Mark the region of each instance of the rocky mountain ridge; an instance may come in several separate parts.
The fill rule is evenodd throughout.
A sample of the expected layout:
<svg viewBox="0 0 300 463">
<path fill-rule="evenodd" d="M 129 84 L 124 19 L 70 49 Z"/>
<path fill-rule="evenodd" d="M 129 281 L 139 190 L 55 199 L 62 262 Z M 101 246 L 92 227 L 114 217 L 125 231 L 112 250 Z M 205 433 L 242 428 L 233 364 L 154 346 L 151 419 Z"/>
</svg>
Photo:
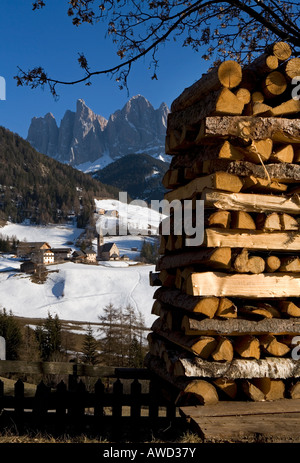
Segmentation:
<svg viewBox="0 0 300 463">
<path fill-rule="evenodd" d="M 28 132 L 27 141 L 38 151 L 59 161 L 70 165 L 86 172 L 100 169 L 123 156 L 134 153 L 145 153 L 161 160 L 170 160 L 164 153 L 166 125 L 169 108 L 163 102 L 158 109 L 154 109 L 150 102 L 140 94 L 131 98 L 122 109 L 111 114 L 108 120 L 101 116 L 94 113 L 85 103 L 82 99 L 77 100 L 76 112 L 66 110 L 59 127 L 53 114 L 49 113 L 42 117 L 33 117 Z"/>
</svg>

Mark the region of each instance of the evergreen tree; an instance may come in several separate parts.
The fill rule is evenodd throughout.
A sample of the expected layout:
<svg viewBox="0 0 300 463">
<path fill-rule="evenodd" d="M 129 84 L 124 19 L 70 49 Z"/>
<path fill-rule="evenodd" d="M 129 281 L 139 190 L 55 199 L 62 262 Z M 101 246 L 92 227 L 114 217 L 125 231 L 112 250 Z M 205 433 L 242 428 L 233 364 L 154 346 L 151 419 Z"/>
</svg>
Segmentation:
<svg viewBox="0 0 300 463">
<path fill-rule="evenodd" d="M 39 347 L 41 357 L 44 361 L 48 361 L 55 357 L 55 354 L 61 353 L 61 324 L 59 319 L 56 314 L 54 318 L 49 312 L 47 318 L 42 325 L 37 327 L 35 331 L 36 337 Z"/>
<path fill-rule="evenodd" d="M 101 352 L 101 356 L 105 365 L 120 366 L 120 353 L 122 341 L 120 338 L 120 314 L 119 309 L 115 308 L 111 302 L 108 305 L 104 307 L 104 311 L 103 315 L 99 316 L 99 320 L 102 325 L 101 331 L 102 335 L 100 340 Z"/>
<path fill-rule="evenodd" d="M 17 360 L 19 357 L 19 350 L 21 346 L 22 342 L 22 336 L 20 327 L 18 323 L 11 312 L 8 314 L 5 308 L 0 313 L 0 336 L 4 337 L 6 342 L 6 360 Z"/>
<path fill-rule="evenodd" d="M 90 324 L 88 324 L 87 332 L 86 332 L 83 343 L 83 359 L 85 363 L 89 363 L 90 364 L 95 365 L 100 362 L 99 361 L 99 356 L 98 349 L 99 347 L 98 342 L 93 335 L 93 331 Z"/>
</svg>

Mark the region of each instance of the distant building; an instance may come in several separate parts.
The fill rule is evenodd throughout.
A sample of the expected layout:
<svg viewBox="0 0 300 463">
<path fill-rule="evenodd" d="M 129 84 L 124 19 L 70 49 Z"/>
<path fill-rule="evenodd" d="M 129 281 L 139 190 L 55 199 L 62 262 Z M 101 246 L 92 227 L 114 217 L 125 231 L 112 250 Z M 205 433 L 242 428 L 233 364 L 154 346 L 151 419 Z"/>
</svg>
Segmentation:
<svg viewBox="0 0 300 463">
<path fill-rule="evenodd" d="M 51 250 L 54 254 L 54 262 L 59 262 L 67 260 L 71 258 L 72 254 L 72 249 L 70 248 L 51 248 Z"/>
<path fill-rule="evenodd" d="M 75 262 L 80 263 L 84 262 L 85 258 L 85 253 L 83 251 L 79 250 L 75 250 L 72 254 L 72 260 Z"/>
<path fill-rule="evenodd" d="M 86 252 L 85 250 L 85 258 L 87 262 L 92 263 L 96 262 L 97 257 L 97 253 L 95 251 L 91 250 L 87 250 Z"/>
<path fill-rule="evenodd" d="M 28 260 L 32 259 L 32 256 L 40 253 L 43 251 L 52 249 L 51 248 L 51 246 L 46 242 L 20 242 L 17 248 L 17 257 L 22 259 L 26 259 Z"/>
<path fill-rule="evenodd" d="M 119 260 L 120 258 L 120 254 L 119 249 L 116 244 L 117 243 L 105 243 L 99 247 L 98 254 L 98 259 L 106 261 L 111 260 Z"/>
<path fill-rule="evenodd" d="M 25 273 L 32 274 L 36 273 L 37 269 L 37 264 L 31 261 L 26 261 L 20 264 L 20 270 Z"/>
<path fill-rule="evenodd" d="M 42 251 L 42 263 L 45 264 L 54 264 L 54 252 L 50 249 L 48 250 Z"/>
</svg>

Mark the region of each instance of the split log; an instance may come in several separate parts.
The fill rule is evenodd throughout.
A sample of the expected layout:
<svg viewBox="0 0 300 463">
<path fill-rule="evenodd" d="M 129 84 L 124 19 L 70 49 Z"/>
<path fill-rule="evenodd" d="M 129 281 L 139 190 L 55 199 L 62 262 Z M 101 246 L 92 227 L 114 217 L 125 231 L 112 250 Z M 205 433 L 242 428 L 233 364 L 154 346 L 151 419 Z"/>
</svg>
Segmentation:
<svg viewBox="0 0 300 463">
<path fill-rule="evenodd" d="M 267 335 L 260 336 L 259 339 L 260 344 L 266 353 L 276 357 L 281 357 L 285 355 L 289 352 L 290 352 L 290 348 L 285 344 L 281 342 L 278 341 L 275 336 L 270 334 L 265 334 Z"/>
<path fill-rule="evenodd" d="M 218 229 L 208 228 L 205 230 L 204 243 L 207 247 L 246 248 L 253 250 L 265 250 L 280 251 L 284 250 L 291 251 L 300 251 L 300 233 L 292 231 L 286 232 L 281 231 L 279 232 L 272 232 L 268 233 L 264 231 L 256 230 L 250 230 L 246 232 L 241 232 L 237 230 L 225 229 Z"/>
<path fill-rule="evenodd" d="M 265 269 L 267 273 L 271 273 L 277 271 L 279 268 L 281 264 L 279 257 L 271 255 L 272 256 L 269 256 L 265 259 L 266 265 Z"/>
<path fill-rule="evenodd" d="M 277 71 L 272 71 L 274 72 L 269 73 L 265 79 L 262 85 L 262 89 L 264 94 L 267 98 L 273 98 L 284 93 L 287 87 L 287 82 L 285 77 L 281 72 Z"/>
<path fill-rule="evenodd" d="M 300 381 L 298 381 L 290 388 L 289 393 L 291 398 L 294 399 L 300 399 Z"/>
<path fill-rule="evenodd" d="M 300 317 L 300 307 L 297 306 L 294 302 L 286 300 L 281 300 L 283 301 L 279 301 L 279 307 L 282 313 L 289 315 L 291 317 Z"/>
<path fill-rule="evenodd" d="M 174 370 L 174 375 L 190 377 L 196 377 L 221 378 L 231 380 L 247 378 L 248 379 L 263 377 L 267 377 L 277 379 L 286 379 L 292 377 L 300 377 L 300 368 L 299 361 L 288 358 L 276 358 L 268 357 L 264 359 L 234 359 L 230 362 L 216 362 L 204 360 L 197 357 L 191 358 L 181 357 L 176 363 Z"/>
<path fill-rule="evenodd" d="M 232 88 L 236 87 L 240 84 L 242 77 L 242 71 L 241 67 L 237 62 L 230 60 L 224 62 L 218 67 L 203 75 L 199 80 L 189 87 L 184 90 L 171 104 L 171 112 L 179 111 L 194 104 L 205 96 L 212 93 L 214 91 L 218 90 L 222 87 Z"/>
<path fill-rule="evenodd" d="M 255 230 L 256 228 L 255 222 L 251 215 L 249 213 L 242 211 L 233 211 L 231 214 L 231 228 L 234 229 L 238 229 Z"/>
<path fill-rule="evenodd" d="M 237 256 L 234 262 L 234 269 L 239 273 L 249 273 L 256 274 L 264 272 L 265 268 L 265 262 L 263 258 L 258 256 L 253 256 L 249 258 L 249 255 L 247 249 L 243 249 L 241 253 Z"/>
<path fill-rule="evenodd" d="M 264 401 L 265 399 L 264 393 L 257 387 L 251 382 L 247 380 L 244 380 L 242 383 L 242 387 L 244 392 L 248 398 L 249 398 L 253 401 Z"/>
<path fill-rule="evenodd" d="M 293 146 L 290 144 L 284 146 L 272 153 L 269 160 L 272 162 L 292 163 L 293 161 L 294 153 Z M 300 107 L 299 105 L 299 109 L 300 111 Z"/>
<path fill-rule="evenodd" d="M 211 141 L 217 138 L 221 138 L 236 137 L 244 139 L 259 140 L 270 138 L 275 142 L 282 143 L 300 143 L 300 120 L 295 119 L 291 119 L 271 117 L 232 116 L 206 117 L 201 123 L 199 132 L 195 143 L 202 143 L 206 141 Z"/>
<path fill-rule="evenodd" d="M 218 345 L 218 343 L 215 338 L 206 335 L 200 336 L 187 336 L 179 331 L 175 331 L 168 329 L 166 325 L 162 319 L 157 319 L 152 326 L 152 331 L 169 342 L 178 346 L 182 349 L 200 357 L 206 360 L 214 352 Z"/>
<path fill-rule="evenodd" d="M 218 308 L 215 314 L 216 317 L 225 318 L 225 319 L 232 318 L 236 318 L 237 316 L 237 308 L 233 302 L 226 298 L 220 298 Z"/>
<path fill-rule="evenodd" d="M 251 94 L 251 101 L 254 103 L 263 103 L 264 101 L 264 95 L 263 93 L 259 91 L 256 91 Z"/>
<path fill-rule="evenodd" d="M 262 160 L 263 162 L 268 161 L 271 155 L 273 146 L 273 141 L 269 138 L 261 140 L 252 140 L 251 144 L 243 148 L 243 151 L 245 159 L 256 164 L 260 164 Z"/>
<path fill-rule="evenodd" d="M 261 390 L 265 397 L 265 400 L 276 400 L 283 399 L 285 396 L 285 385 L 283 381 L 278 379 L 264 378 L 256 378 L 252 380 L 252 382 L 259 390 Z"/>
<path fill-rule="evenodd" d="M 216 211 L 216 212 L 210 215 L 208 219 L 208 226 L 211 226 L 221 228 L 230 228 L 231 216 L 230 212 L 228 211 Z"/>
<path fill-rule="evenodd" d="M 284 163 L 280 163 L 266 164 L 265 166 L 259 165 L 245 161 L 234 161 L 223 159 L 217 159 L 210 161 L 205 161 L 203 164 L 203 174 L 211 174 L 214 172 L 226 172 L 230 174 L 242 177 L 253 176 L 258 178 L 288 183 L 296 183 L 300 181 L 300 167 L 298 164 Z"/>
<path fill-rule="evenodd" d="M 259 178 L 252 176 L 243 178 L 244 182 L 243 186 L 242 191 L 246 191 L 250 190 L 256 193 L 272 193 L 277 194 L 286 192 L 288 188 L 288 185 L 274 181 L 270 181 L 264 178 Z"/>
<path fill-rule="evenodd" d="M 243 113 L 243 115 L 247 115 L 258 116 L 269 115 L 272 110 L 272 107 L 264 103 L 258 103 L 258 102 L 253 104 L 249 111 Z"/>
<path fill-rule="evenodd" d="M 222 248 L 218 249 L 212 248 L 206 248 L 204 249 L 199 249 L 195 251 L 189 251 L 182 253 L 177 254 L 167 255 L 160 257 L 156 265 L 156 270 L 173 269 L 184 267 L 190 265 L 201 264 L 209 267 L 216 268 L 230 268 L 231 264 L 231 248 Z"/>
<path fill-rule="evenodd" d="M 192 396 L 196 398 L 199 402 L 199 403 L 204 405 L 211 404 L 216 404 L 218 401 L 218 396 L 217 392 L 215 388 L 212 384 L 207 381 L 198 379 L 188 379 L 178 378 L 173 375 L 169 374 L 166 370 L 163 362 L 159 359 L 148 354 L 147 354 L 144 362 L 146 367 L 151 371 L 155 372 L 161 378 L 177 388 L 180 392 L 180 397 L 188 396 Z"/>
<path fill-rule="evenodd" d="M 281 258 L 281 265 L 279 269 L 280 272 L 300 272 L 300 258 L 296 256 L 297 257 L 287 257 Z"/>
<path fill-rule="evenodd" d="M 154 298 L 164 303 L 175 306 L 175 307 L 200 314 L 206 317 L 213 318 L 218 308 L 219 304 L 219 299 L 213 296 L 205 298 L 199 297 L 193 297 L 174 289 L 160 288 L 154 293 Z"/>
<path fill-rule="evenodd" d="M 180 200 L 189 199 L 193 197 L 198 193 L 202 192 L 206 188 L 210 188 L 233 192 L 239 192 L 243 186 L 243 182 L 238 176 L 226 173 L 227 172 L 217 172 L 207 176 L 197 178 L 193 180 L 186 185 L 180 187 L 165 194 L 163 198 L 171 202 L 174 200 Z"/>
<path fill-rule="evenodd" d="M 300 214 L 300 206 L 297 197 L 253 194 L 242 193 L 234 194 L 209 190 L 204 190 L 200 198 L 205 201 L 205 207 L 214 207 L 223 210 L 243 210 L 249 212 L 285 212 L 289 214 Z"/>
<path fill-rule="evenodd" d="M 299 224 L 297 220 L 289 214 L 284 213 L 280 215 L 280 221 L 282 229 L 283 230 L 291 230 L 289 231 L 295 230 L 299 230 Z"/>
<path fill-rule="evenodd" d="M 227 338 L 223 337 L 219 337 L 218 343 L 215 349 L 211 354 L 212 358 L 216 361 L 232 361 L 234 353 L 233 348 L 231 341 Z"/>
<path fill-rule="evenodd" d="M 169 113 L 168 115 L 167 134 L 171 135 L 174 131 L 178 130 L 181 132 L 187 126 L 189 127 L 198 125 L 202 119 L 208 116 L 227 115 L 241 115 L 244 107 L 244 105 L 233 92 L 226 88 L 222 88 L 221 90 L 211 93 L 193 105 L 183 110 Z M 185 138 L 180 135 L 180 143 L 184 148 L 183 141 Z"/>
<path fill-rule="evenodd" d="M 280 221 L 280 217 L 278 213 L 274 212 L 270 214 L 264 214 L 262 213 L 257 215 L 256 219 L 256 223 L 257 229 L 267 231 L 274 231 L 278 230 L 278 231 L 282 229 Z"/>
<path fill-rule="evenodd" d="M 243 358 L 249 358 L 259 359 L 260 357 L 260 345 L 259 340 L 255 337 L 251 335 L 246 335 L 244 336 L 240 336 L 235 340 L 234 345 L 234 350 Z"/>
<path fill-rule="evenodd" d="M 237 394 L 238 391 L 236 382 L 233 380 L 229 380 L 226 378 L 218 378 L 213 381 L 213 382 L 217 387 L 219 389 L 228 397 L 233 400 L 236 398 Z M 299 396 L 300 398 L 300 394 L 299 392 Z"/>
<path fill-rule="evenodd" d="M 300 325 L 299 321 L 294 319 L 266 318 L 257 321 L 238 318 L 228 320 L 208 319 L 198 320 L 185 316 L 182 319 L 181 328 L 185 335 L 190 336 L 202 336 L 206 335 L 211 336 L 229 336 L 234 337 L 244 335 L 250 335 L 254 336 L 272 333 L 279 335 L 286 335 L 290 334 L 295 335 L 300 334 Z"/>
<path fill-rule="evenodd" d="M 251 318 L 265 318 L 269 319 L 274 317 L 276 318 L 280 318 L 280 313 L 276 308 L 269 304 L 265 303 L 260 303 L 256 306 L 254 306 L 244 305 L 240 307 L 239 312 Z"/>
<path fill-rule="evenodd" d="M 300 292 L 300 274 L 287 274 L 283 273 L 279 275 L 273 273 L 271 274 L 262 273 L 258 274 L 236 274 L 230 275 L 220 272 L 204 272 L 191 274 L 187 280 L 186 289 L 187 294 L 195 296 L 237 297 L 250 298 L 254 299 L 261 298 L 298 297 Z"/>
<path fill-rule="evenodd" d="M 275 107 L 270 109 L 267 114 L 267 116 L 276 117 L 281 116 L 288 116 L 295 115 L 300 112 L 300 101 L 298 100 L 291 99 L 287 101 L 286 101 Z"/>
</svg>

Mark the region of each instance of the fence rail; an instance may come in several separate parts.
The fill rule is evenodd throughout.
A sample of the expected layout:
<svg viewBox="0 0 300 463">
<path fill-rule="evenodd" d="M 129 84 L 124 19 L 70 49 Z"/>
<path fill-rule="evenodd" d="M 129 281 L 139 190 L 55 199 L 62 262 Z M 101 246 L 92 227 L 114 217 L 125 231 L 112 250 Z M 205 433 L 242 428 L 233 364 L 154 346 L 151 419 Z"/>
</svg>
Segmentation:
<svg viewBox="0 0 300 463">
<path fill-rule="evenodd" d="M 138 369 L 130 368 L 105 367 L 63 362 L 42 362 L 0 361 L 0 376 L 7 373 L 19 375 L 67 375 L 67 381 L 61 380 L 53 387 L 48 387 L 42 379 L 36 387 L 35 394 L 29 397 L 25 394 L 24 382 L 20 379 L 16 380 L 13 394 L 7 395 L 4 386 L 4 381 L 0 381 L 0 430 L 12 427 L 22 434 L 29 430 L 50 432 L 55 435 L 84 433 L 109 436 L 110 439 L 118 440 L 130 433 L 132 440 L 138 440 L 141 432 L 147 433 L 150 437 L 156 433 L 157 429 L 170 426 L 171 422 L 176 421 L 176 406 L 164 394 L 158 379 L 149 371 L 143 368 Z"/>
</svg>

